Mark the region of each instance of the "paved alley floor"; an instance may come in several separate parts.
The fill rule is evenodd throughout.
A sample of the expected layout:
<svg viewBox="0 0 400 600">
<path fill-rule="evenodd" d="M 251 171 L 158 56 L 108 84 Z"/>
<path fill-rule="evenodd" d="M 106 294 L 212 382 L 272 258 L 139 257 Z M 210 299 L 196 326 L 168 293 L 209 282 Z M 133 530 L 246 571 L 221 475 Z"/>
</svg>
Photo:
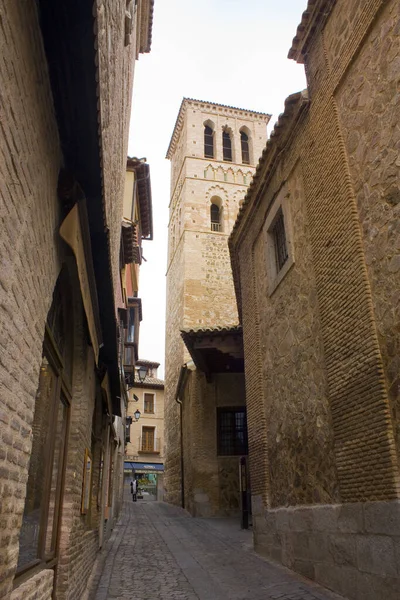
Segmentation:
<svg viewBox="0 0 400 600">
<path fill-rule="evenodd" d="M 252 532 L 242 531 L 232 521 L 190 518 L 187 513 L 179 508 L 153 501 L 132 502 L 127 493 L 120 522 L 105 550 L 94 575 L 94 585 L 98 590 L 91 596 L 96 600 L 297 600 L 340 600 L 338 596 L 276 564 L 263 559 L 252 550 Z"/>
</svg>

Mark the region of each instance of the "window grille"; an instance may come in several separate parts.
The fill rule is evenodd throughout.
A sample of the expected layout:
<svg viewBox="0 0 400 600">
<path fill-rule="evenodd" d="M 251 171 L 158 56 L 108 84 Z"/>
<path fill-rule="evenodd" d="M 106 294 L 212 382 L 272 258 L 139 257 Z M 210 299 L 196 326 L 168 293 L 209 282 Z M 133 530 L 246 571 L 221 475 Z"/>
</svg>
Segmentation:
<svg viewBox="0 0 400 600">
<path fill-rule="evenodd" d="M 216 204 L 211 204 L 210 210 L 211 224 L 211 231 L 215 231 L 220 232 L 222 229 L 220 220 L 221 212 L 219 208 Z"/>
<path fill-rule="evenodd" d="M 226 161 L 232 161 L 232 144 L 230 135 L 228 131 L 223 131 L 222 137 L 223 139 L 223 160 Z"/>
<path fill-rule="evenodd" d="M 204 131 L 204 156 L 207 158 L 214 158 L 214 149 L 213 132 L 212 130 L 209 126 L 205 126 Z"/>
<path fill-rule="evenodd" d="M 250 164 L 249 144 L 249 140 L 248 136 L 245 132 L 241 131 L 240 133 L 241 137 L 241 143 L 242 159 L 242 163 L 245 164 Z"/>
<path fill-rule="evenodd" d="M 247 455 L 248 451 L 247 428 L 246 409 L 242 407 L 238 408 L 217 408 L 218 455 L 226 456 L 231 455 Z"/>
<path fill-rule="evenodd" d="M 275 252 L 276 268 L 278 273 L 282 269 L 288 258 L 288 253 L 286 237 L 284 219 L 282 209 L 278 210 L 278 215 L 272 230 L 272 233 L 274 241 Z"/>
</svg>

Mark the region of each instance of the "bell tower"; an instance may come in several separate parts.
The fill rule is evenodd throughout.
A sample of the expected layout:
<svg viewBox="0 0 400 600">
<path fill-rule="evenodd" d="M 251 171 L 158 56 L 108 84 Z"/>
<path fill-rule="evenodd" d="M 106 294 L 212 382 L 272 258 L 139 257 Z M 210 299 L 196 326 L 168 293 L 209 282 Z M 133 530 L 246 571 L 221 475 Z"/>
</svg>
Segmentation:
<svg viewBox="0 0 400 600">
<path fill-rule="evenodd" d="M 165 413 L 167 437 L 166 489 L 168 502 L 179 503 L 180 462 L 178 406 L 175 401 L 175 393 L 181 365 L 190 359 L 179 332 L 183 329 L 225 327 L 237 324 L 237 313 L 227 240 L 267 139 L 266 127 L 271 115 L 217 104 L 184 98 L 181 105 L 166 157 L 171 160 L 171 197 L 169 209 L 169 230 L 167 280 L 166 347 L 166 384 Z"/>
</svg>

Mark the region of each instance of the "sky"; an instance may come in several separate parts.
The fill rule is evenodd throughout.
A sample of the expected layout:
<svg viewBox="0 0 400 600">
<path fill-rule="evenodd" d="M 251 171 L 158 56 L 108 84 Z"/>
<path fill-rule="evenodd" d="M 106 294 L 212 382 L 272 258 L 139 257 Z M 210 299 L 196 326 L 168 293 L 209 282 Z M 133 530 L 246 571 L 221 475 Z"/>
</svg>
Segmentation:
<svg viewBox="0 0 400 600">
<path fill-rule="evenodd" d="M 140 56 L 135 68 L 132 112 L 129 137 L 129 156 L 146 157 L 150 167 L 153 211 L 154 239 L 143 243 L 143 254 L 146 260 L 141 266 L 139 288 L 139 295 L 142 299 L 143 317 L 140 329 L 139 358 L 160 362 L 159 377 L 164 376 L 165 304 L 168 221 L 168 207 L 170 199 L 170 163 L 165 156 L 183 96 L 272 114 L 269 131 L 283 110 L 286 96 L 306 88 L 303 66 L 288 59 L 287 55 L 303 12 L 306 8 L 307 0 L 195 0 L 155 0 L 151 53 Z"/>
</svg>

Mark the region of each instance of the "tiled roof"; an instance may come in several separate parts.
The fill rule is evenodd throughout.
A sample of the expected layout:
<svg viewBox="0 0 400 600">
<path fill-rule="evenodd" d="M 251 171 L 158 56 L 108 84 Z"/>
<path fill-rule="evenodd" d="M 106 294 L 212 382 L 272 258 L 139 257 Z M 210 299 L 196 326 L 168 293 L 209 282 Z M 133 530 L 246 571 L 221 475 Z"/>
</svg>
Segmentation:
<svg viewBox="0 0 400 600">
<path fill-rule="evenodd" d="M 337 0 L 308 0 L 307 9 L 303 12 L 301 22 L 297 29 L 296 35 L 293 39 L 291 47 L 288 54 L 288 58 L 296 60 L 299 63 L 304 63 L 304 56 L 311 41 L 316 31 L 322 27 L 326 20 L 336 1 Z"/>
<path fill-rule="evenodd" d="M 134 387 L 143 388 L 164 388 L 164 380 L 158 378 L 146 376 L 143 382 L 137 381 L 135 379 L 134 386 Z"/>
<path fill-rule="evenodd" d="M 233 324 L 235 325 L 218 326 L 210 328 L 202 327 L 183 329 L 181 331 L 182 336 L 189 335 L 195 335 L 199 334 L 206 335 L 215 335 L 227 333 L 238 333 L 242 331 L 242 326 L 237 324 Z"/>
<path fill-rule="evenodd" d="M 138 359 L 140 360 L 136 361 L 136 365 L 141 366 L 141 365 L 146 366 L 150 366 L 158 368 L 160 365 L 160 363 L 155 361 L 151 361 L 144 359 Z"/>
<path fill-rule="evenodd" d="M 266 113 L 240 108 L 228 105 L 220 104 L 201 100 L 183 97 L 175 124 L 168 149 L 166 155 L 167 160 L 171 158 L 181 131 L 183 124 L 183 119 L 188 103 L 198 103 L 207 106 L 215 106 L 234 111 L 238 111 L 245 114 L 256 116 L 269 121 L 271 115 Z"/>
</svg>

